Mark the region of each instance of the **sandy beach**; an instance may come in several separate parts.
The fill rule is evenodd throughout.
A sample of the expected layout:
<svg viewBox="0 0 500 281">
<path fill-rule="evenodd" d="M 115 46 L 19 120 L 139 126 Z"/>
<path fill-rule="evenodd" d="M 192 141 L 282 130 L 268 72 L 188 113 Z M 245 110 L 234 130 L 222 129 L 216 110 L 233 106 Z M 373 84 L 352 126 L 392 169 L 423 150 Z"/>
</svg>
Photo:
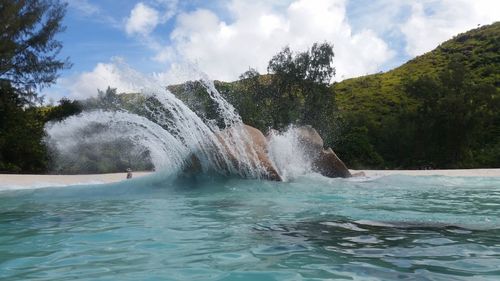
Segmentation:
<svg viewBox="0 0 500 281">
<path fill-rule="evenodd" d="M 422 176 L 439 176 L 462 177 L 500 177 L 500 169 L 458 169 L 440 170 L 435 170 L 349 170 L 353 173 L 360 172 L 364 172 L 366 177 L 373 177 L 391 175 L 399 175 Z"/>
<path fill-rule="evenodd" d="M 0 174 L 0 187 L 8 188 L 11 187 L 33 187 L 56 186 L 86 184 L 100 184 L 118 182 L 126 179 L 126 173 L 111 173 L 107 174 L 96 174 L 74 175 L 43 175 L 21 174 Z M 144 176 L 149 174 L 152 172 L 133 172 L 133 178 Z"/>
<path fill-rule="evenodd" d="M 126 179 L 126 173 L 112 173 L 108 174 L 69 175 L 38 175 L 16 174 L 0 174 L 0 185 L 1 189 L 20 188 L 72 185 L 83 184 L 100 184 L 118 182 Z M 475 176 L 482 177 L 500 177 L 500 169 L 459 169 L 455 170 L 351 170 L 351 173 L 364 172 L 366 177 L 376 177 L 390 175 L 430 176 L 437 175 L 441 176 L 464 177 L 471 177 Z M 141 177 L 149 174 L 152 172 L 134 172 L 134 178 Z"/>
</svg>

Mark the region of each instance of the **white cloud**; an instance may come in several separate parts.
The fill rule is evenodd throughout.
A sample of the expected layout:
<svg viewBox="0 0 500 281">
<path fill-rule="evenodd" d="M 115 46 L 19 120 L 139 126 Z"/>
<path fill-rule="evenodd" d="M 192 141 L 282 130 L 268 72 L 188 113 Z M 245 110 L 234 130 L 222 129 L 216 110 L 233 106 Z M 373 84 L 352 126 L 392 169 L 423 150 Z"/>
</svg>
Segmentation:
<svg viewBox="0 0 500 281">
<path fill-rule="evenodd" d="M 349 19 L 346 13 L 347 0 L 289 0 L 275 1 L 253 0 L 236 0 L 218 3 L 218 14 L 209 9 L 199 9 L 178 14 L 178 0 L 146 0 L 135 5 L 125 23 L 125 30 L 127 34 L 136 36 L 144 45 L 155 53 L 153 60 L 165 63 L 169 70 L 154 74 L 156 80 L 160 80 L 162 84 L 177 83 L 193 74 L 192 65 L 186 68 L 184 61 L 191 62 L 213 79 L 232 80 L 250 67 L 254 67 L 264 74 L 269 59 L 286 45 L 297 51 L 307 50 L 314 42 L 328 41 L 334 44 L 334 63 L 337 70 L 336 81 L 379 71 L 384 64 L 391 61 L 396 54 L 380 36 L 389 33 L 398 40 L 406 39 L 406 46 L 394 45 L 400 55 L 405 51 L 410 55 L 419 55 L 436 47 L 439 43 L 480 24 L 488 24 L 500 19 L 500 2 L 492 0 L 416 0 L 412 1 L 384 0 L 357 2 L 355 7 L 350 7 Z M 93 70 L 71 77 L 58 80 L 55 93 L 69 93 L 72 97 L 83 98 L 97 94 L 97 89 L 104 89 L 108 86 L 115 87 L 120 91 L 131 91 L 135 89 L 130 83 L 133 79 L 119 71 L 119 66 L 114 62 L 97 64 Z M 161 39 L 151 32 L 176 15 L 176 20 L 167 45 Z M 72 0 L 71 4 L 87 14 L 102 14 L 99 8 L 86 0 Z"/>
<path fill-rule="evenodd" d="M 172 52 L 184 59 L 195 62 L 214 79 L 232 80 L 251 66 L 265 73 L 268 60 L 283 47 L 289 45 L 293 50 L 302 51 L 307 49 L 315 42 L 329 41 L 334 44 L 335 57 L 334 62 L 337 69 L 337 79 L 347 78 L 374 72 L 394 55 L 385 42 L 369 29 L 364 29 L 357 33 L 353 33 L 346 17 L 346 0 L 298 0 L 278 10 L 266 1 L 254 1 L 234 0 L 227 7 L 233 21 L 229 23 L 222 20 L 212 11 L 202 9 L 178 15 L 175 29 L 171 34 L 172 45 L 170 50 L 158 54 L 157 59 L 173 57 Z"/>
<path fill-rule="evenodd" d="M 99 90 L 105 91 L 108 87 L 116 88 L 118 93 L 126 93 L 141 92 L 146 93 L 153 92 L 157 93 L 163 91 L 165 85 L 169 85 L 183 82 L 189 80 L 193 80 L 200 79 L 203 74 L 198 72 L 196 67 L 188 64 L 182 66 L 174 64 L 168 71 L 155 73 L 149 75 L 143 74 L 135 70 L 128 65 L 123 58 L 115 57 L 106 63 L 102 62 L 98 63 L 93 70 L 69 77 L 59 79 L 54 87 L 44 90 L 42 93 L 48 97 L 59 99 L 63 96 L 68 96 L 74 99 L 85 99 L 97 96 Z"/>
<path fill-rule="evenodd" d="M 349 22 L 356 27 L 368 27 L 379 33 L 392 32 L 399 24 L 403 15 L 402 11 L 405 7 L 410 5 L 410 1 L 392 0 L 367 0 L 361 1 L 357 0 L 352 4 L 348 6 L 348 10 Z"/>
<path fill-rule="evenodd" d="M 131 11 L 129 16 L 126 21 L 125 28 L 126 33 L 130 35 L 136 34 L 145 36 L 152 32 L 157 25 L 158 25 L 160 21 L 160 17 L 159 13 L 156 9 L 152 8 L 141 2 L 139 2 Z"/>
<path fill-rule="evenodd" d="M 155 4 L 162 10 L 161 15 L 161 22 L 163 23 L 165 22 L 174 16 L 177 12 L 179 1 L 177 0 L 155 0 Z"/>
<path fill-rule="evenodd" d="M 97 6 L 87 1 L 89 0 L 68 0 L 67 2 L 68 4 L 84 14 L 84 15 L 89 16 L 97 14 L 101 12 L 100 8 Z"/>
<path fill-rule="evenodd" d="M 101 23 L 118 29 L 122 28 L 122 25 L 113 17 L 104 12 L 98 5 L 92 3 L 87 0 L 67 0 L 69 7 L 77 11 L 80 15 L 84 17 L 88 20 Z"/>
<path fill-rule="evenodd" d="M 491 24 L 492 22 L 500 20 L 500 1 L 492 0 L 449 0 L 431 1 L 422 0 L 413 3 L 411 15 L 405 23 L 401 25 L 401 29 L 407 41 L 406 51 L 409 55 L 414 56 L 420 55 L 431 50 L 444 41 L 459 33 L 475 28 L 479 24 Z"/>
<path fill-rule="evenodd" d="M 109 86 L 113 88 L 117 88 L 117 92 L 131 92 L 136 89 L 132 83 L 130 78 L 123 75 L 122 69 L 120 66 L 121 62 L 121 58 L 114 58 L 111 63 L 98 63 L 92 71 L 82 73 L 77 76 L 60 79 L 59 84 L 61 84 L 63 88 L 66 88 L 71 98 L 79 99 L 83 99 L 97 95 L 98 90 L 105 90 Z"/>
</svg>

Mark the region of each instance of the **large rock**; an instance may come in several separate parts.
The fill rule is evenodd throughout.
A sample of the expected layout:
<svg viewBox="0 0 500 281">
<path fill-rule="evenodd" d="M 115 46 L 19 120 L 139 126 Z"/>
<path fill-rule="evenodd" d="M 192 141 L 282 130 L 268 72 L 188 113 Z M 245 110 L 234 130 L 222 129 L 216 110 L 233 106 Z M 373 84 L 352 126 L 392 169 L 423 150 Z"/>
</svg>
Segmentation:
<svg viewBox="0 0 500 281">
<path fill-rule="evenodd" d="M 296 129 L 298 141 L 307 155 L 311 160 L 313 170 L 327 177 L 342 177 L 344 178 L 352 176 L 349 170 L 343 162 L 334 152 L 331 148 L 325 149 L 323 140 L 316 130 L 310 126 L 303 126 Z"/>
<path fill-rule="evenodd" d="M 297 138 L 300 144 L 307 155 L 314 158 L 318 156 L 323 150 L 324 144 L 323 140 L 319 134 L 315 129 L 310 126 L 302 126 L 295 129 L 296 135 L 297 133 Z"/>
<path fill-rule="evenodd" d="M 260 164 L 265 170 L 266 174 L 263 176 L 270 180 L 282 181 L 282 179 L 271 161 L 268 156 L 268 143 L 266 138 L 261 131 L 255 128 L 248 125 L 244 125 L 245 130 L 257 155 L 258 160 Z M 247 151 L 251 148 L 247 147 Z"/>
<path fill-rule="evenodd" d="M 229 128 L 221 133 L 227 135 L 237 134 L 243 137 L 242 139 L 245 144 L 245 156 L 249 158 L 251 162 L 250 164 L 252 169 L 258 169 L 258 167 L 263 168 L 264 172 L 261 176 L 267 180 L 282 181 L 282 179 L 268 156 L 268 143 L 266 138 L 260 130 L 248 125 L 243 125 L 244 132 L 238 131 L 242 128 Z M 242 160 L 239 156 L 235 155 L 229 147 L 222 135 L 217 135 L 219 141 L 222 145 L 234 166 L 238 167 Z M 242 136 L 241 133 L 244 133 Z M 247 138 L 245 138 L 245 134 Z"/>
<path fill-rule="evenodd" d="M 331 148 L 322 151 L 319 156 L 313 164 L 314 167 L 318 172 L 327 177 L 341 177 L 346 178 L 352 176 L 349 170 L 343 162 L 335 153 Z"/>
<path fill-rule="evenodd" d="M 273 163 L 268 156 L 268 141 L 261 131 L 253 127 L 244 124 L 243 127 L 235 127 L 229 128 L 221 132 L 217 135 L 223 154 L 227 156 L 230 163 L 225 162 L 221 161 L 221 166 L 229 170 L 234 168 L 241 172 L 248 168 L 262 171 L 261 177 L 269 180 L 282 181 L 282 179 Z M 345 164 L 341 161 L 331 148 L 325 149 L 323 140 L 316 130 L 309 126 L 304 126 L 296 129 L 298 140 L 302 148 L 311 161 L 313 170 L 327 177 L 350 177 L 352 176 Z M 189 168 L 194 171 L 201 170 L 201 166 L 198 159 L 193 155 L 191 158 Z M 239 151 L 235 149 L 235 143 L 231 143 L 234 137 L 241 137 L 245 147 L 244 151 Z M 228 165 L 232 165 L 231 169 Z"/>
</svg>

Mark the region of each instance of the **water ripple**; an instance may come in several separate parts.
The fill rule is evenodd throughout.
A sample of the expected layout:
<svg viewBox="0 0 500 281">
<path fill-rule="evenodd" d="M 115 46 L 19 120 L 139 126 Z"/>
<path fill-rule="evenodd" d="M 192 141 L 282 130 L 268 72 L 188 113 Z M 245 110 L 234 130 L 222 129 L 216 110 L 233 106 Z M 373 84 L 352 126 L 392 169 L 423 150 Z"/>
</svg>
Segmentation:
<svg viewBox="0 0 500 281">
<path fill-rule="evenodd" d="M 249 180 L 233 180 L 214 181 L 198 186 L 149 186 L 125 187 L 126 194 L 120 194 L 120 185 L 105 191 L 106 186 L 71 189 L 41 190 L 29 193 L 0 193 L 0 280 L 97 280 L 317 280 L 348 279 L 393 280 L 398 279 L 423 280 L 498 280 L 500 276 L 500 181 L 492 179 L 450 179 L 439 177 L 389 177 L 359 181 L 321 178 L 315 175 L 301 178 L 289 183 L 272 183 Z"/>
</svg>

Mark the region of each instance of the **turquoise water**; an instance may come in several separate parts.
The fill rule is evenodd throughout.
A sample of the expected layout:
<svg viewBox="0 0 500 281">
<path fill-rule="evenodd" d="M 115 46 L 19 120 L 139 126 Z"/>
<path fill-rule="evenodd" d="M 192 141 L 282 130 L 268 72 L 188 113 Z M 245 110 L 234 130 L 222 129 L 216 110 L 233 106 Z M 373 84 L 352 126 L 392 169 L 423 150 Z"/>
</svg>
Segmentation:
<svg viewBox="0 0 500 281">
<path fill-rule="evenodd" d="M 26 190 L 0 190 L 0 280 L 329 280 L 333 279 L 360 280 L 500 280 L 500 178 L 469 178 L 393 176 L 369 179 L 329 179 L 316 175 L 308 175 L 287 183 L 203 177 L 195 179 L 173 180 L 149 177 L 112 185 L 58 187 Z"/>
</svg>

